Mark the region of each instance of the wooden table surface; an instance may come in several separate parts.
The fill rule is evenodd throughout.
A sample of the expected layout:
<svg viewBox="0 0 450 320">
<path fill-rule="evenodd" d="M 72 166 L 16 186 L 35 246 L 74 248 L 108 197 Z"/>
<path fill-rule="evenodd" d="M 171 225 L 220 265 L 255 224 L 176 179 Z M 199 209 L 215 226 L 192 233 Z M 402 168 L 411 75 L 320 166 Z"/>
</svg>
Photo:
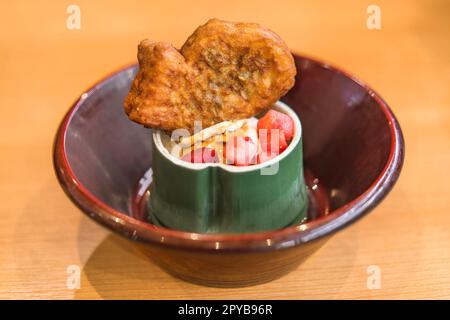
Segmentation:
<svg viewBox="0 0 450 320">
<path fill-rule="evenodd" d="M 0 6 L 0 196 L 0 298 L 102 299 L 121 298 L 286 298 L 290 299 L 405 298 L 450 298 L 450 192 L 450 80 L 450 1 L 371 1 L 381 8 L 381 30 L 369 30 L 366 26 L 368 1 L 274 1 L 270 3 L 251 1 L 187 1 L 98 1 L 76 0 L 81 12 L 81 30 L 69 30 L 66 26 L 68 1 L 1 1 Z M 65 196 L 54 175 L 51 155 L 52 143 L 58 124 L 73 101 L 92 83 L 119 67 L 134 61 L 137 43 L 145 37 L 167 41 L 180 46 L 193 29 L 212 16 L 230 20 L 259 22 L 278 32 L 293 50 L 331 62 L 353 73 L 374 87 L 388 102 L 397 116 L 404 132 L 406 143 L 406 159 L 400 180 L 385 201 L 365 218 L 339 233 L 291 274 L 267 284 L 239 289 L 217 289 L 198 286 L 175 279 L 144 258 L 129 241 L 112 234 L 88 219 Z M 67 289 L 67 269 L 71 264 L 81 267 L 81 285 L 79 289 Z M 381 289 L 369 289 L 367 267 L 377 265 L 381 272 Z"/>
</svg>

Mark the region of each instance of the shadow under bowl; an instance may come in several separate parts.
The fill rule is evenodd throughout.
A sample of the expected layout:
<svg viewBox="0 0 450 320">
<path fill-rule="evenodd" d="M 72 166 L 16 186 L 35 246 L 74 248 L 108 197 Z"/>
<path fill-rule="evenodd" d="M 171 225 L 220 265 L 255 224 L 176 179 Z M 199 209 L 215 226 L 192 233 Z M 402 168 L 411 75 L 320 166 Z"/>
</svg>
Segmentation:
<svg viewBox="0 0 450 320">
<path fill-rule="evenodd" d="M 128 120 L 121 106 L 138 68 L 135 64 L 125 68 L 100 81 L 80 97 L 67 113 L 58 130 L 54 146 L 54 166 L 61 186 L 74 203 L 85 213 L 99 223 L 128 238 L 138 241 L 138 246 L 155 262 L 171 274 L 186 280 L 211 286 L 245 286 L 272 280 L 294 269 L 333 234 L 361 217 L 379 204 L 392 188 L 400 173 L 404 156 L 404 144 L 400 126 L 388 106 L 377 93 L 354 77 L 336 68 L 306 57 L 294 55 L 298 73 L 295 86 L 282 100 L 299 115 L 302 125 L 305 176 L 310 200 L 307 222 L 287 228 L 264 232 L 240 234 L 204 234 L 179 231 L 157 226 L 147 220 L 146 205 L 152 170 L 152 132 Z"/>
</svg>

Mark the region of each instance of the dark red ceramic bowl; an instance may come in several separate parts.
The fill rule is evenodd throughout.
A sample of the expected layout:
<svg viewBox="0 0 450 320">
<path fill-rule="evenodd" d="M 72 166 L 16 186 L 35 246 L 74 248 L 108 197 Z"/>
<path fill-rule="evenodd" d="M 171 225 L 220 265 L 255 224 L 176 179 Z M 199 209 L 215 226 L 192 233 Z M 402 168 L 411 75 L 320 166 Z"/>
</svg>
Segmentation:
<svg viewBox="0 0 450 320">
<path fill-rule="evenodd" d="M 380 96 L 359 80 L 327 64 L 296 55 L 295 60 L 299 71 L 294 88 L 282 99 L 299 114 L 303 127 L 305 169 L 310 199 L 309 220 L 304 224 L 270 232 L 243 234 L 199 234 L 178 231 L 156 226 L 146 219 L 145 203 L 149 194 L 147 190 L 152 162 L 151 131 L 129 121 L 124 113 L 122 104 L 137 69 L 135 65 L 122 69 L 93 86 L 72 106 L 63 120 L 57 133 L 54 148 L 54 166 L 62 187 L 75 204 L 91 218 L 112 230 L 136 242 L 129 244 L 138 246 L 156 263 L 177 277 L 211 286 L 244 286 L 271 280 L 293 269 L 337 231 L 347 226 L 374 208 L 391 190 L 400 173 L 404 155 L 403 137 L 397 120 Z"/>
</svg>

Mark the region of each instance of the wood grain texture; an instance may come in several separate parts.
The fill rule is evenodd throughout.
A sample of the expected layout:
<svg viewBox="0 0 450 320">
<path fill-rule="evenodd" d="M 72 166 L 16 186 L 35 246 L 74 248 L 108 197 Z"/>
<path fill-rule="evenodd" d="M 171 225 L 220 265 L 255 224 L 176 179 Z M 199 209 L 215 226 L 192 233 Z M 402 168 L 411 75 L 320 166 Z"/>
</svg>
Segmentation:
<svg viewBox="0 0 450 320">
<path fill-rule="evenodd" d="M 0 3 L 0 105 L 1 109 L 0 126 L 0 298 L 102 299 L 129 298 L 145 299 L 160 298 L 284 298 L 293 299 L 450 298 L 450 215 L 446 212 L 449 207 L 450 146 L 450 44 L 448 40 L 450 26 L 449 1 L 375 1 L 382 9 L 382 30 L 370 32 L 366 27 L 367 1 L 327 1 L 319 2 L 279 1 L 261 6 L 258 1 L 196 1 L 187 7 L 184 1 L 128 1 L 119 3 L 78 0 L 81 11 L 81 30 L 71 31 L 66 28 L 66 1 L 17 1 Z M 388 198 L 371 214 L 333 237 L 317 252 L 292 273 L 268 284 L 238 289 L 216 289 L 189 284 L 172 277 L 147 260 L 135 246 L 89 221 L 65 196 L 54 176 L 51 159 L 52 141 L 60 120 L 74 99 L 92 83 L 117 68 L 134 60 L 137 42 L 146 37 L 181 45 L 191 30 L 211 17 L 259 22 L 278 32 L 293 50 L 328 61 L 352 72 L 372 85 L 390 104 L 403 128 L 406 142 L 406 160 L 400 180 Z M 82 267 L 81 289 L 67 290 L 67 266 L 73 264 Z M 369 265 L 378 265 L 381 269 L 381 290 L 369 290 L 366 285 Z"/>
</svg>

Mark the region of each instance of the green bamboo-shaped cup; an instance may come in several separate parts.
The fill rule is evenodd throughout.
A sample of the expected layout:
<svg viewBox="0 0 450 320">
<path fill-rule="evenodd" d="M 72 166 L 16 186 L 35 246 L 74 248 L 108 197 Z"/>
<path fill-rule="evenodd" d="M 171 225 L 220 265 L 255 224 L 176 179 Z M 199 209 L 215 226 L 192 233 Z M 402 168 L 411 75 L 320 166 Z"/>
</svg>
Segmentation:
<svg viewBox="0 0 450 320">
<path fill-rule="evenodd" d="M 149 204 L 149 215 L 153 223 L 173 229 L 199 233 L 248 233 L 278 229 L 306 220 L 307 196 L 303 173 L 302 138 L 301 124 L 297 114 L 285 104 L 279 101 L 272 108 L 288 115 L 293 119 L 295 126 L 294 137 L 287 149 L 275 158 L 260 164 L 241 167 L 217 163 L 189 163 L 172 156 L 163 143 L 163 134 L 159 131 L 153 132 L 153 179 Z"/>
</svg>

